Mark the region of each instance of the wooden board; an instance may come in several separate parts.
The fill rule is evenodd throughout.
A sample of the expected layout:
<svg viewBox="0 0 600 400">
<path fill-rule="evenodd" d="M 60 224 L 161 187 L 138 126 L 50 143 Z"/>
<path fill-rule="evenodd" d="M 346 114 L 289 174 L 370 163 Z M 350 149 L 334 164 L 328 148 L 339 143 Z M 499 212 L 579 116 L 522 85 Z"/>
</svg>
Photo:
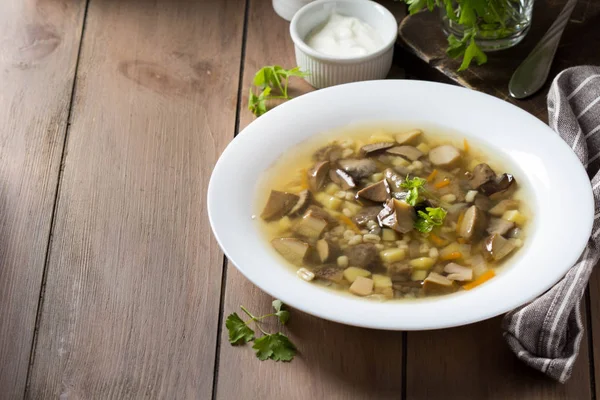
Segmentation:
<svg viewBox="0 0 600 400">
<path fill-rule="evenodd" d="M 78 0 L 62 1 L 45 1 L 3 0 L 0 5 L 0 397 L 4 399 L 20 399 L 24 393 L 38 305 L 55 196 L 80 39 L 85 1 Z"/>
<path fill-rule="evenodd" d="M 233 135 L 242 39 L 244 0 L 185 1 L 91 0 L 86 21 L 71 127 L 50 252 L 47 283 L 28 397 L 34 399 L 211 398 L 223 257 L 210 232 L 206 208 L 206 190 L 212 167 Z"/>
<path fill-rule="evenodd" d="M 220 358 L 217 370 L 217 398 L 222 399 L 363 399 L 367 398 L 388 399 L 397 399 L 402 389 L 402 333 L 370 330 L 351 327 L 330 322 L 293 310 L 289 324 L 285 331 L 294 342 L 298 344 L 300 353 L 292 363 L 261 362 L 255 356 L 250 346 L 232 347 L 228 341 L 226 328 L 221 331 Z M 244 96 L 242 104 L 241 129 L 255 118 L 246 110 L 248 89 L 256 71 L 265 65 L 278 64 L 288 68 L 296 65 L 292 42 L 287 33 L 289 24 L 274 13 L 270 2 L 251 0 L 250 5 L 242 92 Z M 227 281 L 223 311 L 223 319 L 242 305 L 257 313 L 266 313 L 270 310 L 272 298 L 254 286 L 236 270 L 233 265 L 227 267 Z M 303 80 L 294 80 L 292 93 L 298 95 L 313 89 Z M 400 5 L 390 3 L 390 8 L 400 12 Z M 275 324 L 270 327 L 273 331 L 278 328 Z"/>
<path fill-rule="evenodd" d="M 600 360 L 600 277 L 599 264 L 595 266 L 595 267 L 590 280 L 589 287 L 589 296 L 590 302 L 589 306 L 590 312 L 588 316 L 591 326 L 588 324 L 593 340 L 593 354 L 592 354 L 594 363 L 592 363 L 595 381 L 595 395 L 597 399 L 600 395 L 600 389 L 597 384 L 600 383 L 600 366 L 598 363 Z"/>
<path fill-rule="evenodd" d="M 461 62 L 447 58 L 445 51 L 448 42 L 441 28 L 441 22 L 438 12 L 424 12 L 405 18 L 399 26 L 400 45 L 414 56 L 406 54 L 403 64 L 411 74 L 421 75 L 426 63 L 425 69 L 435 69 L 447 77 L 450 81 L 466 87 L 485 92 L 506 100 L 528 111 L 547 122 L 546 97 L 551 81 L 559 72 L 568 67 L 585 64 L 600 64 L 600 30 L 597 25 L 600 18 L 600 3 L 595 0 L 580 0 L 565 30 L 546 84 L 539 92 L 530 98 L 523 100 L 512 99 L 508 93 L 508 83 L 513 72 L 535 46 L 556 18 L 567 0 L 536 0 L 534 4 L 533 21 L 531 28 L 525 39 L 516 47 L 502 51 L 488 53 L 488 63 L 480 67 L 476 65 L 461 74 L 456 71 Z"/>
</svg>

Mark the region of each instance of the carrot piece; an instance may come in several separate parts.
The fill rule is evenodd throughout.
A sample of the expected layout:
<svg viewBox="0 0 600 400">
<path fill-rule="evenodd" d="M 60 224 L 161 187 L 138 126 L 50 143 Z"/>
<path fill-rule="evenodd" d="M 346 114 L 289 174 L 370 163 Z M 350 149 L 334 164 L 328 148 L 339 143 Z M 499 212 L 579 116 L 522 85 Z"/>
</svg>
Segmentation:
<svg viewBox="0 0 600 400">
<path fill-rule="evenodd" d="M 446 245 L 448 243 L 447 240 L 444 239 L 438 236 L 434 233 L 431 233 L 429 237 L 434 244 L 439 247 Z"/>
<path fill-rule="evenodd" d="M 305 190 L 309 188 L 308 176 L 308 172 L 307 169 L 302 169 L 300 173 L 301 173 L 301 186 L 303 190 Z"/>
<path fill-rule="evenodd" d="M 470 147 L 468 141 L 465 139 L 463 139 L 464 151 L 467 152 L 468 152 Z"/>
<path fill-rule="evenodd" d="M 437 189 L 440 189 L 449 185 L 450 184 L 450 180 L 448 178 L 444 178 L 441 182 L 439 182 L 433 186 Z"/>
<path fill-rule="evenodd" d="M 464 290 L 470 290 L 484 283 L 492 278 L 496 275 L 494 271 L 495 270 L 488 270 L 480 276 L 475 280 L 467 284 L 463 285 Z"/>
<path fill-rule="evenodd" d="M 456 232 L 458 232 L 462 223 L 464 216 L 464 211 L 461 211 L 460 213 L 457 221 Z"/>
<path fill-rule="evenodd" d="M 440 260 L 443 261 L 454 260 L 458 259 L 462 257 L 462 253 L 460 252 L 452 252 L 445 256 L 440 256 Z"/>
<path fill-rule="evenodd" d="M 356 233 L 360 233 L 360 230 L 348 216 L 341 214 L 337 216 L 337 219 L 341 222 L 346 225 L 351 229 L 355 231 Z"/>
<path fill-rule="evenodd" d="M 436 169 L 434 169 L 426 179 L 427 182 L 432 182 L 435 178 L 438 173 L 438 170 Z"/>
</svg>

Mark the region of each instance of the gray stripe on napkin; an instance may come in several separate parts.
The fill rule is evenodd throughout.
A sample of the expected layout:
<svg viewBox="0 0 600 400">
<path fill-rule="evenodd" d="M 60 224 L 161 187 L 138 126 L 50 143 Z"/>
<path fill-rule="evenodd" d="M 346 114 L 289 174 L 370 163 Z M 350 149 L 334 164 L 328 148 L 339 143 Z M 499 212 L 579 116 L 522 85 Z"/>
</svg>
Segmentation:
<svg viewBox="0 0 600 400">
<path fill-rule="evenodd" d="M 508 313 L 503 320 L 504 337 L 517 357 L 530 366 L 563 383 L 571 376 L 573 364 L 578 354 L 583 334 L 583 325 L 580 307 L 580 301 L 583 295 L 593 268 L 600 257 L 600 176 L 598 172 L 600 165 L 600 67 L 592 66 L 583 66 L 566 69 L 554 79 L 548 95 L 549 124 L 572 148 L 586 168 L 591 180 L 595 201 L 595 214 L 592 235 L 585 250 L 579 260 L 553 288 L 532 302 Z"/>
</svg>

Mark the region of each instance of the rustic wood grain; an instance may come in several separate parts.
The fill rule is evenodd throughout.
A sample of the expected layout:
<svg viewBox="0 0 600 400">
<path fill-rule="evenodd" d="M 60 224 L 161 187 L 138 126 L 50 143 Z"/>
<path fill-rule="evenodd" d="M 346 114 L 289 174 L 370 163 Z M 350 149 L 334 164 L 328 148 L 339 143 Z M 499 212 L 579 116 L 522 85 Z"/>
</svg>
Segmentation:
<svg viewBox="0 0 600 400">
<path fill-rule="evenodd" d="M 588 362 L 587 337 L 582 340 L 580 355 L 575 364 L 572 378 L 564 385 L 554 382 L 542 374 L 528 367 L 514 356 L 505 343 L 500 330 L 501 318 L 496 318 L 482 322 L 457 328 L 423 332 L 409 332 L 407 340 L 407 399 L 427 399 L 442 398 L 450 400 L 455 399 L 589 399 L 591 395 Z"/>
<path fill-rule="evenodd" d="M 482 66 L 475 65 L 468 70 L 461 73 L 456 72 L 460 62 L 446 57 L 447 40 L 442 31 L 440 18 L 438 12 L 424 12 L 405 18 L 400 25 L 399 32 L 400 44 L 418 58 L 448 77 L 452 81 L 463 86 L 488 93 L 508 101 L 528 111 L 547 122 L 546 96 L 552 80 L 561 70 L 576 65 L 600 63 L 600 30 L 598 26 L 600 19 L 600 2 L 593 0 L 580 0 L 565 30 L 546 84 L 539 92 L 530 98 L 523 100 L 512 99 L 508 93 L 508 83 L 512 74 L 546 32 L 566 2 L 566 0 L 535 0 L 532 26 L 526 38 L 517 46 L 507 50 L 488 53 L 488 62 Z M 422 65 L 407 56 L 405 66 L 408 72 L 419 75 L 422 70 Z"/>
<path fill-rule="evenodd" d="M 0 3 L 0 399 L 22 398 L 25 388 L 47 246 L 63 147 L 69 106 L 81 33 L 85 0 L 59 1 L 43 1 L 5 0 Z"/>
<path fill-rule="evenodd" d="M 206 208 L 206 188 L 215 161 L 233 135 L 241 49 L 244 0 L 193 1 L 91 0 L 88 10 L 63 176 L 57 206 L 40 327 L 31 375 L 29 398 L 102 399 L 147 398 L 167 399 L 184 398 L 206 399 L 211 398 L 223 257 L 210 232 Z"/>
<path fill-rule="evenodd" d="M 364 399 L 368 398 L 387 399 L 398 399 L 402 389 L 402 333 L 370 330 L 351 327 L 327 321 L 293 310 L 291 320 L 285 331 L 299 347 L 300 354 L 290 363 L 261 362 L 255 356 L 250 346 L 232 347 L 228 342 L 226 329 L 222 330 L 216 394 L 218 399 Z M 270 2 L 250 0 L 246 53 L 242 90 L 243 94 L 240 125 L 243 129 L 254 118 L 247 108 L 247 90 L 256 71 L 265 65 L 277 64 L 289 68 L 296 65 L 292 43 L 288 33 L 289 24 L 274 13 Z M 232 264 L 227 269 L 226 291 L 223 308 L 224 316 L 239 310 L 239 305 L 244 305 L 256 313 L 269 312 L 273 299 L 254 286 L 239 273 Z M 291 95 L 298 95 L 313 90 L 305 81 L 296 79 L 291 84 Z M 403 6 L 390 2 L 382 2 L 397 15 L 402 15 Z M 392 73 L 402 73 L 396 69 Z M 273 325 L 272 330 L 278 329 Z"/>
<path fill-rule="evenodd" d="M 600 382 L 600 367 L 599 363 L 600 359 L 600 272 L 598 269 L 600 264 L 597 264 L 595 267 L 589 282 L 590 316 L 591 327 L 588 328 L 592 335 L 593 353 L 592 351 L 595 383 L 595 395 L 598 399 L 600 395 L 600 389 L 598 386 Z"/>
</svg>

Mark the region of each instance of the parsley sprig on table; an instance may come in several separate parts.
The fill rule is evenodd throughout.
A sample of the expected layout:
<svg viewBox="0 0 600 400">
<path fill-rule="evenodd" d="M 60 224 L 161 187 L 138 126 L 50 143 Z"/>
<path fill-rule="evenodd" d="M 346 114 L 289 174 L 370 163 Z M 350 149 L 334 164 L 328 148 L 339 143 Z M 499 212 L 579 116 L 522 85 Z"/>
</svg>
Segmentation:
<svg viewBox="0 0 600 400">
<path fill-rule="evenodd" d="M 260 116 L 268 111 L 267 106 L 267 101 L 277 99 L 282 99 L 287 100 L 291 98 L 288 93 L 288 85 L 290 77 L 303 77 L 308 74 L 299 70 L 299 66 L 288 70 L 276 65 L 273 66 L 266 66 L 260 69 L 255 75 L 253 80 L 253 84 L 259 91 L 257 96 L 254 88 L 250 88 L 248 103 L 248 108 L 255 116 Z"/>
<path fill-rule="evenodd" d="M 258 317 L 250 313 L 245 307 L 240 306 L 241 310 L 251 318 L 247 321 L 243 321 L 238 314 L 234 312 L 227 317 L 226 324 L 229 335 L 229 342 L 233 345 L 241 345 L 253 341 L 255 342 L 252 347 L 255 351 L 257 357 L 261 360 L 271 359 L 277 361 L 291 361 L 294 357 L 297 351 L 295 346 L 286 335 L 280 332 L 272 334 L 265 331 L 261 326 L 261 322 L 268 317 L 278 317 L 280 324 L 285 324 L 289 318 L 289 312 L 283 309 L 283 303 L 279 300 L 274 300 L 272 303 L 275 312 Z M 247 324 L 254 322 L 256 326 L 263 334 L 263 336 L 256 338 L 255 333 Z"/>
</svg>

